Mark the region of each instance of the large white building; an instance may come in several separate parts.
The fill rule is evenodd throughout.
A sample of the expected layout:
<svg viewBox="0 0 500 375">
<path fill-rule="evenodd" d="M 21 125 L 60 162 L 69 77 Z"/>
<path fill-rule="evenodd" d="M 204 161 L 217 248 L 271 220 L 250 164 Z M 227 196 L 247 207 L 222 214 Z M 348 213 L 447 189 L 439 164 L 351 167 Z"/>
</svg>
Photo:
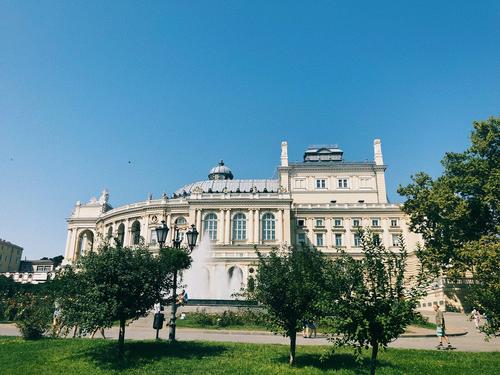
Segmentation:
<svg viewBox="0 0 500 375">
<path fill-rule="evenodd" d="M 310 243 L 329 254 L 336 254 L 338 247 L 356 255 L 361 254 L 357 228 L 361 226 L 370 228 L 387 248 L 396 248 L 399 236 L 403 235 L 409 251 L 413 251 L 420 237 L 408 230 L 405 217 L 398 204 L 389 204 L 386 192 L 385 169 L 380 140 L 376 139 L 373 144 L 374 154 L 373 161 L 352 162 L 343 160 L 343 151 L 336 146 L 311 146 L 305 151 L 303 161 L 289 163 L 287 142 L 281 143 L 281 158 L 277 179 L 236 179 L 229 167 L 222 162 L 210 170 L 208 179 L 188 184 L 180 188 L 170 197 L 165 196 L 113 208 L 108 204 L 108 194 L 105 190 L 100 197 L 85 204 L 78 202 L 68 220 L 68 230 L 65 257 L 65 262 L 72 262 L 86 252 L 96 247 L 101 238 L 123 237 L 124 246 L 132 246 L 144 243 L 150 246 L 151 251 L 158 251 L 155 229 L 163 219 L 170 229 L 175 225 L 180 228 L 181 236 L 193 223 L 200 233 L 199 241 L 210 241 L 210 247 L 202 246 L 197 251 L 209 251 L 210 261 L 205 270 L 209 279 L 217 266 L 231 276 L 237 274 L 245 282 L 256 260 L 255 245 L 264 252 L 274 246 Z M 167 239 L 168 244 L 174 231 L 170 230 Z"/>
</svg>

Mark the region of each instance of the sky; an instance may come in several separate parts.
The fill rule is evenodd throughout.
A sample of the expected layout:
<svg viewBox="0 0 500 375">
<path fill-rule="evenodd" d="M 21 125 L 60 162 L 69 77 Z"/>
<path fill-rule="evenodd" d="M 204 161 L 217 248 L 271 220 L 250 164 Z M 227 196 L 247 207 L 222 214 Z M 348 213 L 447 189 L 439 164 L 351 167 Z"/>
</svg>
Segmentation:
<svg viewBox="0 0 500 375">
<path fill-rule="evenodd" d="M 63 254 L 66 238 L 66 220 L 78 199 L 85 202 L 105 188 L 110 191 L 110 203 L 115 207 L 172 192 L 186 183 L 206 179 L 209 170 L 222 158 L 238 178 L 272 178 L 280 160 L 280 142 L 288 140 L 290 160 L 300 161 L 308 144 L 339 144 L 347 161 L 373 159 L 373 138 L 382 140 L 389 200 L 402 202 L 396 191 L 399 184 L 408 184 L 412 174 L 423 170 L 436 177 L 441 171 L 440 160 L 445 152 L 467 149 L 473 121 L 500 115 L 500 1 L 313 1 L 39 1 L 0 1 L 0 237 L 22 246 L 28 259 Z"/>
</svg>

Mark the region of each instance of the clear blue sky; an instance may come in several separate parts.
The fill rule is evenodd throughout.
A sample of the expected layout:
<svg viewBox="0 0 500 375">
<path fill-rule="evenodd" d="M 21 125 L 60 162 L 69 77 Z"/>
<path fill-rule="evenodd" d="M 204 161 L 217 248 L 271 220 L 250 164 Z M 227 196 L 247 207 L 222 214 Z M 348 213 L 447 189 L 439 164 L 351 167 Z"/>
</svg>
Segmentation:
<svg viewBox="0 0 500 375">
<path fill-rule="evenodd" d="M 206 178 L 207 172 L 222 157 L 232 169 L 236 178 L 271 178 L 279 161 L 281 140 L 288 140 L 290 158 L 298 161 L 309 143 L 337 143 L 344 149 L 346 160 L 364 160 L 373 158 L 372 141 L 378 136 L 382 141 L 390 200 L 398 202 L 397 185 L 407 183 L 410 175 L 422 169 L 436 176 L 441 170 L 439 162 L 444 152 L 466 149 L 472 121 L 500 114 L 500 1 L 398 2 L 364 1 L 147 1 L 1 1 L 0 13 L 0 237 L 23 246 L 28 259 L 64 253 L 67 219 L 76 200 L 86 201 L 108 187 L 111 205 L 117 206 L 145 199 L 150 191 L 157 197 L 164 191 L 170 193 L 183 184 Z"/>
</svg>

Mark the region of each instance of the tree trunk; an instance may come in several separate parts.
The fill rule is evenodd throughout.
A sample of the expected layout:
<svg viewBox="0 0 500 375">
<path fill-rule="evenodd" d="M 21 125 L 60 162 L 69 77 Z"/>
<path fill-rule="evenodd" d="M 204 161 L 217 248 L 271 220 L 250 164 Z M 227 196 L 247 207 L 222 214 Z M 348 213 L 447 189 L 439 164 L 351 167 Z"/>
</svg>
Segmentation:
<svg viewBox="0 0 500 375">
<path fill-rule="evenodd" d="M 373 344 L 372 342 L 372 350 L 370 366 L 370 375 L 375 375 L 376 368 L 376 364 L 378 352 L 378 342 L 374 342 Z"/>
<path fill-rule="evenodd" d="M 125 325 L 126 321 L 124 318 L 120 318 L 119 338 L 118 343 L 118 353 L 120 357 L 123 357 L 124 346 L 125 330 Z"/>
<path fill-rule="evenodd" d="M 289 335 L 290 339 L 290 354 L 289 363 L 292 367 L 295 363 L 296 351 L 296 333 L 294 330 L 292 333 L 291 331 Z"/>
</svg>

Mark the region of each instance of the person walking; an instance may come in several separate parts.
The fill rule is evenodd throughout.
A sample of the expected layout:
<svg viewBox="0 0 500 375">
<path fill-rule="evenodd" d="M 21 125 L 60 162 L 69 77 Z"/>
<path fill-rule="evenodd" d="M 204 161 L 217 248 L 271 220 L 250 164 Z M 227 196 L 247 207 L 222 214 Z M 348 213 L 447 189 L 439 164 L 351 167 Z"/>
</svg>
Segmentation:
<svg viewBox="0 0 500 375">
<path fill-rule="evenodd" d="M 475 308 L 474 308 L 471 313 L 470 319 L 474 321 L 475 327 L 479 332 L 480 329 L 481 315 L 479 311 Z"/>
<path fill-rule="evenodd" d="M 453 348 L 447 335 L 446 336 L 445 325 L 445 321 L 443 312 L 439 310 L 439 305 L 435 304 L 434 307 L 434 311 L 436 312 L 435 319 L 436 324 L 437 328 L 436 331 L 437 335 L 439 338 L 439 344 L 437 345 L 437 349 L 442 349 L 443 347 L 443 337 L 447 344 L 447 349 L 451 349 Z"/>
</svg>

